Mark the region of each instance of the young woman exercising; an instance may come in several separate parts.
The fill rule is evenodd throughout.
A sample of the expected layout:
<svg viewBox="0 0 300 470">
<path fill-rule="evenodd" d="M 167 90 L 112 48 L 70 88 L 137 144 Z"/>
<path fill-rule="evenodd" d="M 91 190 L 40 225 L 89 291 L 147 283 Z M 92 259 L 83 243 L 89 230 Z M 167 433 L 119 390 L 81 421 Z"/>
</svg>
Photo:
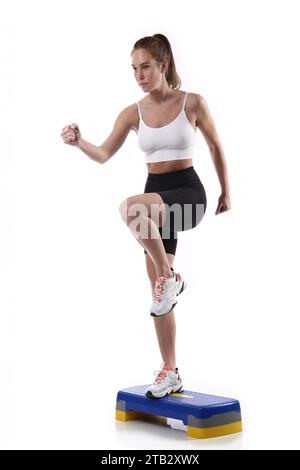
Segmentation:
<svg viewBox="0 0 300 470">
<path fill-rule="evenodd" d="M 161 34 L 140 38 L 134 45 L 131 56 L 135 79 L 146 95 L 143 99 L 123 109 L 117 118 L 111 133 L 101 146 L 95 146 L 82 138 L 78 125 L 74 123 L 63 128 L 61 135 L 65 143 L 76 146 L 91 158 L 100 163 L 105 163 L 121 148 L 131 129 L 136 132 L 139 146 L 145 155 L 148 173 L 143 194 L 130 196 L 120 204 L 119 210 L 122 218 L 144 250 L 146 266 L 151 286 L 152 298 L 150 313 L 153 317 L 163 362 L 153 383 L 147 389 L 145 393 L 149 398 L 160 398 L 182 390 L 182 379 L 176 366 L 175 340 L 176 332 L 175 316 L 173 310 L 178 301 L 178 296 L 186 288 L 186 283 L 181 274 L 174 272 L 173 266 L 177 244 L 177 232 L 191 229 L 198 225 L 205 214 L 207 203 L 205 189 L 193 166 L 193 154 L 196 138 L 197 126 L 202 133 L 208 145 L 221 186 L 221 191 L 215 215 L 231 209 L 228 176 L 224 153 L 205 99 L 199 94 L 180 91 L 181 82 L 176 70 L 172 49 L 167 38 Z"/>
</svg>

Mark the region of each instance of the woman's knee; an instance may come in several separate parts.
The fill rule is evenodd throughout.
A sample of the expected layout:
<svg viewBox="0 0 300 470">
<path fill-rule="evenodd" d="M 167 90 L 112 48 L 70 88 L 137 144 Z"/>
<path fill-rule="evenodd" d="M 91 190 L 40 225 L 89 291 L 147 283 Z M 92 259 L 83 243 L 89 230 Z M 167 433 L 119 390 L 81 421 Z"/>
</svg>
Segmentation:
<svg viewBox="0 0 300 470">
<path fill-rule="evenodd" d="M 136 196 L 131 196 L 133 197 L 129 197 L 122 201 L 119 207 L 119 214 L 120 212 L 122 218 L 126 224 L 128 224 L 132 221 L 136 219 L 138 217 L 144 216 L 148 216 L 148 209 L 146 205 L 142 202 L 137 199 Z"/>
<path fill-rule="evenodd" d="M 123 219 L 127 224 L 138 217 L 148 217 L 152 219 L 158 227 L 162 226 L 165 220 L 165 208 L 161 198 L 159 195 L 154 193 L 155 194 L 142 194 L 131 196 L 127 198 L 121 203 L 119 207 L 119 211 Z"/>
<path fill-rule="evenodd" d="M 127 213 L 128 209 L 127 199 L 126 199 L 124 200 L 123 200 L 119 206 L 119 212 L 123 220 L 125 221 L 126 217 L 127 217 Z"/>
</svg>

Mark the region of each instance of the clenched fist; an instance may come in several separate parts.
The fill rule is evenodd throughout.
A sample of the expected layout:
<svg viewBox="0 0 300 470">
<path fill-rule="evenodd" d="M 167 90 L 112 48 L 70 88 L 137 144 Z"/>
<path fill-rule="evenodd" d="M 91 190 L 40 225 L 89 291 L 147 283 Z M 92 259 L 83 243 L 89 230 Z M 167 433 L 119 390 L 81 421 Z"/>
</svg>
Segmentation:
<svg viewBox="0 0 300 470">
<path fill-rule="evenodd" d="M 78 141 L 81 136 L 81 134 L 78 125 L 75 123 L 71 123 L 73 124 L 67 125 L 62 129 L 61 136 L 63 139 L 64 143 L 71 145 L 76 146 L 78 145 Z"/>
</svg>

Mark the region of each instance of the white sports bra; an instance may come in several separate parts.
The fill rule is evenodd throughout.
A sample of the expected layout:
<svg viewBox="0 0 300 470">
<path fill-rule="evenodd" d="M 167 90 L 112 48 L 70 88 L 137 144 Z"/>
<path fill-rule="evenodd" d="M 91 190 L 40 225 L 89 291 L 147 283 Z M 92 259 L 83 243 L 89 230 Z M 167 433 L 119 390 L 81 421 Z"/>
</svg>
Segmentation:
<svg viewBox="0 0 300 470">
<path fill-rule="evenodd" d="M 138 145 L 145 154 L 147 164 L 148 163 L 174 160 L 189 159 L 193 156 L 196 139 L 196 132 L 188 119 L 184 110 L 187 96 L 187 91 L 185 94 L 182 110 L 174 120 L 165 126 L 157 128 L 150 127 L 146 125 L 142 118 L 139 103 L 137 101 L 137 105 L 140 119 L 137 131 Z"/>
</svg>

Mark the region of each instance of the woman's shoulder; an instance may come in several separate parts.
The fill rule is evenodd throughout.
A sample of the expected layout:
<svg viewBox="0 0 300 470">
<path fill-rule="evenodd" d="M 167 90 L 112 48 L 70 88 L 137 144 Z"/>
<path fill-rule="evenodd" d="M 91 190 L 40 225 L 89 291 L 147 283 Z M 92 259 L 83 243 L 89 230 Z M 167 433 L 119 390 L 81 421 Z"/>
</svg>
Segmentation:
<svg viewBox="0 0 300 470">
<path fill-rule="evenodd" d="M 129 122 L 131 130 L 136 130 L 138 124 L 139 118 L 138 109 L 137 105 L 138 103 L 145 107 L 149 104 L 150 108 L 151 105 L 149 100 L 148 95 L 127 106 L 124 110 L 126 113 L 126 117 Z M 187 93 L 187 107 L 192 110 L 202 96 L 198 93 L 185 90 L 177 89 L 179 90 L 175 90 L 179 100 L 182 100 L 182 96 Z"/>
</svg>

